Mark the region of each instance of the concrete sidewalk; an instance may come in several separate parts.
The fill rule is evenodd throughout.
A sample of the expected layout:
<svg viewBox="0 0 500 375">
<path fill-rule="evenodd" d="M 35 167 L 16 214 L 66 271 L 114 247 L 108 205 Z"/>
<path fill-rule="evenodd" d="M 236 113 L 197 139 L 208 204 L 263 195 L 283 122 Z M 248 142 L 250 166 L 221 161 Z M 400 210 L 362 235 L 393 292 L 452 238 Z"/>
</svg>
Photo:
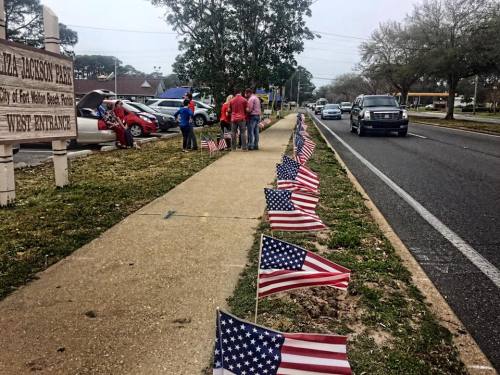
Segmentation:
<svg viewBox="0 0 500 375">
<path fill-rule="evenodd" d="M 212 352 L 216 306 L 224 306 L 226 298 L 231 295 L 239 274 L 246 262 L 248 249 L 252 246 L 254 231 L 265 208 L 263 188 L 270 185 L 275 177 L 275 166 L 287 146 L 295 120 L 295 115 L 291 115 L 262 134 L 260 152 L 234 152 L 225 156 L 106 232 L 100 237 L 39 275 L 40 279 L 19 290 L 0 303 L 0 374 L 176 374 L 197 375 L 207 365 Z M 172 217 L 164 219 L 167 211 L 176 211 Z"/>
</svg>

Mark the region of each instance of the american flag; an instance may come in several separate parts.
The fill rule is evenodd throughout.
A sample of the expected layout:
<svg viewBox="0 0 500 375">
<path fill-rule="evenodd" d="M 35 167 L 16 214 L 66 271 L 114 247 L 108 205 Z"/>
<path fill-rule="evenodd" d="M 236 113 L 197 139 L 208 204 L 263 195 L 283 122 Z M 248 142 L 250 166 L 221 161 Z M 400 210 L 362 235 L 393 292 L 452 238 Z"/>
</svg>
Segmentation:
<svg viewBox="0 0 500 375">
<path fill-rule="evenodd" d="M 305 164 L 309 159 L 312 155 L 315 149 L 316 144 L 308 137 L 305 137 L 299 134 L 296 134 L 295 139 L 295 152 L 297 159 L 301 164 Z"/>
<path fill-rule="evenodd" d="M 265 193 L 269 220 L 272 230 L 291 231 L 312 231 L 325 229 L 326 227 L 321 220 L 316 214 L 309 213 L 300 208 L 295 206 L 292 202 L 292 192 L 287 190 L 279 190 L 265 189 Z"/>
<path fill-rule="evenodd" d="M 319 179 L 318 175 L 298 162 L 285 155 L 284 154 L 282 163 L 277 165 L 277 183 L 278 189 L 285 190 L 308 190 L 315 193 L 318 193 L 319 187 Z"/>
<path fill-rule="evenodd" d="M 263 234 L 261 241 L 261 252 L 258 287 L 258 296 L 262 297 L 287 290 L 313 286 L 317 286 L 328 285 L 339 289 L 346 290 L 350 279 L 350 270 L 332 262 L 316 254 L 294 245 Z"/>
<path fill-rule="evenodd" d="M 293 333 L 283 333 L 247 322 L 225 312 L 219 310 L 217 315 L 216 338 L 215 342 L 213 375 L 325 375 L 332 374 L 347 375 L 352 374 L 347 356 L 347 337 L 323 334 Z"/>
<path fill-rule="evenodd" d="M 219 141 L 218 148 L 220 150 L 225 150 L 227 148 L 227 144 L 225 139 L 223 138 L 222 137 Z"/>
<path fill-rule="evenodd" d="M 210 138 L 209 140 L 208 138 L 208 148 L 210 153 L 215 152 L 217 152 L 219 149 L 217 145 L 214 140 Z"/>
<path fill-rule="evenodd" d="M 200 140 L 201 148 L 202 149 L 209 149 L 208 138 L 204 136 L 202 136 Z"/>
</svg>

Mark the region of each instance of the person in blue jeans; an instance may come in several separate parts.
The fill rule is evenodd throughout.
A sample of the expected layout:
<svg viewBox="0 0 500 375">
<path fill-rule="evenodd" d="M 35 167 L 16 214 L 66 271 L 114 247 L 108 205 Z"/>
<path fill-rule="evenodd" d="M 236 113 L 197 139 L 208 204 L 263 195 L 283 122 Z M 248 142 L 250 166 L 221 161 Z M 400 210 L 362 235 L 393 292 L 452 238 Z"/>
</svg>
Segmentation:
<svg viewBox="0 0 500 375">
<path fill-rule="evenodd" d="M 261 113 L 261 105 L 260 100 L 254 93 L 252 89 L 245 89 L 245 95 L 247 99 L 247 122 L 248 144 L 248 150 L 259 150 L 259 125 Z"/>
<path fill-rule="evenodd" d="M 187 98 L 183 103 L 183 107 L 178 110 L 174 115 L 174 117 L 179 118 L 179 124 L 183 137 L 183 152 L 188 152 L 189 149 L 196 150 L 198 149 L 196 139 L 193 128 L 193 113 L 189 106 L 190 102 Z"/>
</svg>

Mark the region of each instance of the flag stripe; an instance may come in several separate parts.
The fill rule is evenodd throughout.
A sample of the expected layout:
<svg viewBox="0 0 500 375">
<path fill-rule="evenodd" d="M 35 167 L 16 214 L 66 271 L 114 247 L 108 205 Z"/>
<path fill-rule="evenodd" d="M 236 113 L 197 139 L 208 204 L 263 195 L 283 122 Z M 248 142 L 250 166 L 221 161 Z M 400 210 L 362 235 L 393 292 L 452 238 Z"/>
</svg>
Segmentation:
<svg viewBox="0 0 500 375">
<path fill-rule="evenodd" d="M 343 273 L 352 272 L 346 268 L 321 257 L 318 255 L 308 251 L 305 261 L 310 267 L 318 267 L 320 271 L 331 272 L 345 272 Z"/>
<path fill-rule="evenodd" d="M 292 289 L 308 287 L 313 286 L 327 286 L 325 285 L 333 286 L 339 289 L 345 290 L 347 286 L 347 282 L 349 281 L 349 274 L 338 274 L 327 277 L 309 278 L 297 278 L 296 280 L 277 282 L 265 282 L 259 283 L 259 295 L 263 296 L 267 295 L 271 293 L 277 293 L 283 291 Z"/>
<path fill-rule="evenodd" d="M 326 335 L 316 334 L 293 334 L 287 333 L 283 335 L 286 337 L 287 346 L 325 351 L 340 352 L 346 353 L 347 336 Z"/>
</svg>

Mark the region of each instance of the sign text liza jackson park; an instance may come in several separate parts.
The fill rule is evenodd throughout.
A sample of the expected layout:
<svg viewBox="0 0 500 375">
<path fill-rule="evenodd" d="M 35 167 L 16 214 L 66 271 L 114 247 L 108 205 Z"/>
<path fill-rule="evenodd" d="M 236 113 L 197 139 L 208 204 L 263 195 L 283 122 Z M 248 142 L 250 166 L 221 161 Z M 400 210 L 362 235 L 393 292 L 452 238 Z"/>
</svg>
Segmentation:
<svg viewBox="0 0 500 375">
<path fill-rule="evenodd" d="M 76 121 L 73 73 L 73 63 L 72 59 L 42 50 L 36 49 L 15 43 L 0 40 L 0 143 L 10 143 L 44 141 L 76 137 Z"/>
</svg>

